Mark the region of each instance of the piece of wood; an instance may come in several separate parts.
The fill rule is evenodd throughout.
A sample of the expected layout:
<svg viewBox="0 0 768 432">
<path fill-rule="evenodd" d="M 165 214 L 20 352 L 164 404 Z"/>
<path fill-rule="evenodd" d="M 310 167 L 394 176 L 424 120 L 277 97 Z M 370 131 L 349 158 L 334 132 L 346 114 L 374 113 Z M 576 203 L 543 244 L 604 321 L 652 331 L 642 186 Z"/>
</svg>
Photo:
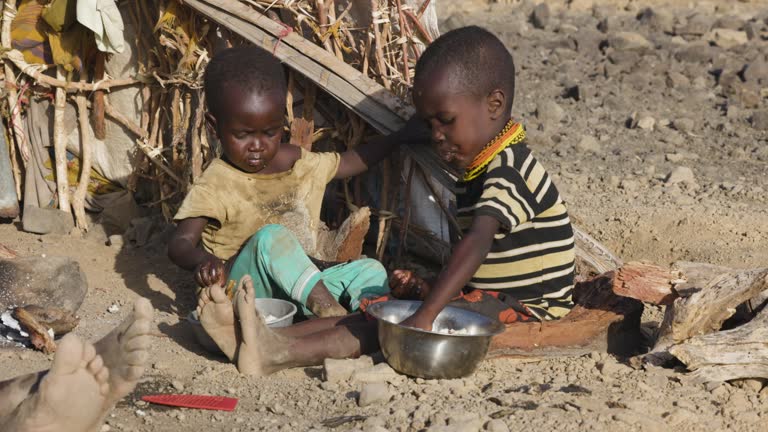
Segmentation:
<svg viewBox="0 0 768 432">
<path fill-rule="evenodd" d="M 19 323 L 23 330 L 29 334 L 30 340 L 33 346 L 46 354 L 50 354 L 56 352 L 56 345 L 51 336 L 48 332 L 48 328 L 38 322 L 35 316 L 22 307 L 18 307 L 13 310 L 12 315 Z"/>
<path fill-rule="evenodd" d="M 755 269 L 739 271 L 723 274 L 713 279 L 705 286 L 687 297 L 678 298 L 672 305 L 668 306 L 665 312 L 665 316 L 658 333 L 659 337 L 654 351 L 661 350 L 673 344 L 682 342 L 692 337 L 714 332 L 720 330 L 724 322 L 736 312 L 737 306 L 757 296 L 768 289 L 768 269 Z"/>
<path fill-rule="evenodd" d="M 763 309 L 752 321 L 735 329 L 697 336 L 670 348 L 669 352 L 685 364 L 692 372 L 690 376 L 694 382 L 699 383 L 748 378 L 768 378 L 768 309 Z"/>
<path fill-rule="evenodd" d="M 72 331 L 79 323 L 79 318 L 73 313 L 69 311 L 55 307 L 44 307 L 37 305 L 26 305 L 16 309 L 22 309 L 36 320 L 40 325 L 53 330 L 55 337 L 59 337 Z"/>
<path fill-rule="evenodd" d="M 57 188 L 57 193 L 59 205 L 59 209 L 67 213 L 71 213 L 70 202 L 68 178 L 66 141 L 64 119 L 64 114 L 66 103 L 66 93 L 63 88 L 57 87 L 55 91 L 54 118 L 53 122 L 54 132 L 54 151 L 55 177 Z M 57 68 L 57 78 L 63 79 L 63 73 L 61 68 Z"/>
<path fill-rule="evenodd" d="M 13 250 L 2 244 L 0 244 L 0 259 L 13 259 L 17 257 L 17 253 Z"/>
<path fill-rule="evenodd" d="M 640 345 L 640 320 L 644 306 L 639 301 L 614 294 L 612 290 L 615 272 L 608 272 L 590 280 L 577 283 L 574 289 L 574 308 L 564 317 L 559 320 L 528 323 L 520 323 L 508 325 L 505 331 L 492 339 L 488 358 L 510 356 L 540 356 L 582 355 L 594 351 L 606 352 L 623 356 L 635 354 Z"/>
<path fill-rule="evenodd" d="M 77 227 L 83 232 L 87 232 L 89 228 L 87 218 L 85 212 L 85 202 L 90 181 L 92 162 L 92 149 L 88 124 L 88 110 L 86 97 L 82 92 L 75 97 L 77 107 L 81 146 L 80 159 L 80 176 L 78 185 L 72 197 L 72 205 L 75 217 Z M 103 103 L 103 94 L 102 96 L 102 105 Z"/>
<path fill-rule="evenodd" d="M 639 262 L 630 262 L 625 264 L 617 270 L 613 285 L 613 292 L 618 295 L 657 305 L 669 305 L 679 296 L 673 287 L 684 282 L 680 271 L 665 269 L 655 265 Z"/>
<path fill-rule="evenodd" d="M 337 231 L 335 245 L 336 249 L 335 261 L 344 262 L 360 258 L 362 250 L 364 239 L 370 227 L 371 210 L 367 207 L 362 207 L 352 213 L 342 224 Z"/>
</svg>

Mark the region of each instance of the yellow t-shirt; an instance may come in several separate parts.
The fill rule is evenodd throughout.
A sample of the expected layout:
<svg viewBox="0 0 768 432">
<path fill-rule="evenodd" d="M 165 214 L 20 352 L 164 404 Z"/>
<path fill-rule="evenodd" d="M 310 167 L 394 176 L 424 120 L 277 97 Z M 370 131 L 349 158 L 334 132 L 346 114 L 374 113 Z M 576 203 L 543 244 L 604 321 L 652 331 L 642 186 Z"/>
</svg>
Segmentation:
<svg viewBox="0 0 768 432">
<path fill-rule="evenodd" d="M 340 159 L 339 153 L 314 153 L 303 151 L 291 170 L 274 174 L 253 174 L 245 173 L 219 159 L 214 160 L 192 187 L 174 218 L 177 221 L 194 217 L 205 217 L 211 219 L 205 228 L 202 237 L 202 243 L 205 250 L 222 259 L 227 259 L 235 255 L 246 241 L 262 227 L 269 224 L 281 224 L 292 231 L 308 254 L 313 254 L 316 248 L 321 206 L 326 186 L 336 174 Z"/>
</svg>

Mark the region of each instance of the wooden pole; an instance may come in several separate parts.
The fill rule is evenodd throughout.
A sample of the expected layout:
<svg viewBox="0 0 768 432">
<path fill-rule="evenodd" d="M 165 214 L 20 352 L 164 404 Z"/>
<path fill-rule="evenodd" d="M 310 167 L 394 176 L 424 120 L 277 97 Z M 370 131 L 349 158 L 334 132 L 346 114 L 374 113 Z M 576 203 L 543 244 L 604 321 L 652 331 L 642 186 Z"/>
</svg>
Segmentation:
<svg viewBox="0 0 768 432">
<path fill-rule="evenodd" d="M 67 213 L 71 213 L 70 205 L 68 180 L 67 171 L 66 145 L 64 131 L 64 114 L 66 103 L 66 91 L 61 87 L 57 87 L 55 92 L 54 129 L 55 174 L 59 204 L 59 209 Z M 63 80 L 64 78 L 61 68 L 57 68 L 57 79 Z"/>
<path fill-rule="evenodd" d="M 78 113 L 79 124 L 81 143 L 80 168 L 81 166 L 79 183 L 73 196 L 72 203 L 77 227 L 83 232 L 87 232 L 89 227 L 85 213 L 85 200 L 87 195 L 88 185 L 90 180 L 92 160 L 92 153 L 89 130 L 88 129 L 88 112 L 87 101 L 85 95 L 81 93 L 76 96 L 76 102 Z"/>
</svg>

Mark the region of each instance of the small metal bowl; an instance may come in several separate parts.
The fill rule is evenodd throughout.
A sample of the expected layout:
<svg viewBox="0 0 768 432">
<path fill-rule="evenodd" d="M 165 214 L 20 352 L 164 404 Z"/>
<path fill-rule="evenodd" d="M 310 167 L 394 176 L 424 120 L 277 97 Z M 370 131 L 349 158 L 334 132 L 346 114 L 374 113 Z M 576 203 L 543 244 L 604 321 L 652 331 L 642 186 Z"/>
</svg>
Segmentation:
<svg viewBox="0 0 768 432">
<path fill-rule="evenodd" d="M 429 331 L 398 325 L 404 320 L 412 315 L 422 304 L 417 301 L 393 300 L 372 305 L 366 311 L 378 320 L 378 335 L 381 349 L 388 363 L 396 370 L 407 375 L 429 379 L 450 379 L 464 377 L 472 374 L 486 355 L 492 337 L 504 331 L 504 325 L 498 321 L 472 311 L 448 306 L 439 314 L 433 325 L 434 329 L 459 331 L 461 334 L 448 334 L 435 331 Z"/>
<path fill-rule="evenodd" d="M 271 298 L 256 298 L 254 303 L 257 311 L 265 318 L 270 315 L 276 318 L 267 324 L 268 327 L 273 328 L 287 327 L 293 323 L 294 317 L 297 312 L 297 307 L 292 303 L 284 300 Z M 197 340 L 203 348 L 210 352 L 220 354 L 222 353 L 212 338 L 207 333 L 201 325 L 196 309 L 187 315 L 187 320 L 190 324 Z"/>
</svg>

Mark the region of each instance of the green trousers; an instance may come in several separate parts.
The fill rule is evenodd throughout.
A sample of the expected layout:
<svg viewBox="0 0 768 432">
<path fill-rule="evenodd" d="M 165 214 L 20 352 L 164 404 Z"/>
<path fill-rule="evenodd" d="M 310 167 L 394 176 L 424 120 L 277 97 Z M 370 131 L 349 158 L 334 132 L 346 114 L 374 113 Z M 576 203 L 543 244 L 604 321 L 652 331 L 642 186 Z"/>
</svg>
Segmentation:
<svg viewBox="0 0 768 432">
<path fill-rule="evenodd" d="M 252 276 L 256 298 L 278 298 L 294 302 L 306 316 L 312 314 L 306 306 L 307 299 L 314 286 L 321 280 L 336 300 L 350 312 L 358 311 L 361 299 L 381 296 L 389 293 L 387 272 L 378 261 L 371 259 L 362 259 L 337 265 L 321 271 L 311 261 L 291 231 L 281 225 L 272 224 L 263 227 L 252 236 L 236 257 L 228 278 L 237 282 L 246 274 Z"/>
</svg>

